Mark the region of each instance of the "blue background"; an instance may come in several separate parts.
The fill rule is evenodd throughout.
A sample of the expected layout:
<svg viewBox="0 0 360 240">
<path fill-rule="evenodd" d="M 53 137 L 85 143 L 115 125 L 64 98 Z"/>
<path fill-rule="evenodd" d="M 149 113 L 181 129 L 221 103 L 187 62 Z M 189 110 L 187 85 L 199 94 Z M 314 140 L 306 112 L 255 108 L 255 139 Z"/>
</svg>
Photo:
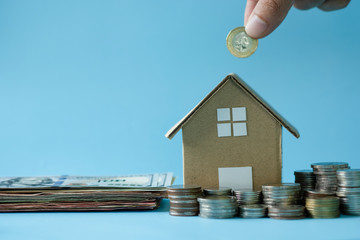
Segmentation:
<svg viewBox="0 0 360 240">
<path fill-rule="evenodd" d="M 269 37 L 259 40 L 259 46 L 254 55 L 246 59 L 236 59 L 228 51 L 224 40 L 230 30 L 243 24 L 244 1 L 237 0 L 215 1 L 147 1 L 143 0 L 123 1 L 0 1 L 0 176 L 77 175 L 118 175 L 172 171 L 177 177 L 176 183 L 182 183 L 182 141 L 180 132 L 171 142 L 163 135 L 218 84 L 228 73 L 235 72 L 242 78 L 299 130 L 301 137 L 297 140 L 288 131 L 283 130 L 283 182 L 293 182 L 293 170 L 310 168 L 310 163 L 322 161 L 347 161 L 352 168 L 360 168 L 359 155 L 360 116 L 359 111 L 360 96 L 359 69 L 360 38 L 359 1 L 354 1 L 344 10 L 328 13 L 315 9 L 308 11 L 291 10 L 285 22 Z M 82 239 L 154 237 L 179 239 L 201 237 L 216 239 L 231 237 L 278 238 L 360 239 L 359 217 L 343 217 L 339 219 L 323 220 L 277 221 L 269 219 L 251 220 L 238 219 L 212 220 L 197 218 L 179 218 L 167 216 L 168 201 L 164 201 L 161 209 L 155 212 L 97 213 L 64 213 L 0 214 L 0 239 L 49 239 L 78 238 Z"/>
</svg>

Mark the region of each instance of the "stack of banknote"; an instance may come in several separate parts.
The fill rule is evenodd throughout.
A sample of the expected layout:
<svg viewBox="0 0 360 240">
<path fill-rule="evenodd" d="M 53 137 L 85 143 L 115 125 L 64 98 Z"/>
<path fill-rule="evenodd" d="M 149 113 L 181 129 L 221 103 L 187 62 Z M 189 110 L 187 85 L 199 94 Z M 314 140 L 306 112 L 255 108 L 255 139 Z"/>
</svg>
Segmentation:
<svg viewBox="0 0 360 240">
<path fill-rule="evenodd" d="M 91 177 L 83 176 L 63 176 L 41 177 L 0 177 L 0 212 L 20 212 L 55 211 L 105 211 L 128 210 L 150 210 L 158 208 L 163 197 L 166 197 L 166 187 L 172 186 L 173 178 L 173 173 L 164 173 L 162 174 L 151 174 L 124 176 Z"/>
</svg>

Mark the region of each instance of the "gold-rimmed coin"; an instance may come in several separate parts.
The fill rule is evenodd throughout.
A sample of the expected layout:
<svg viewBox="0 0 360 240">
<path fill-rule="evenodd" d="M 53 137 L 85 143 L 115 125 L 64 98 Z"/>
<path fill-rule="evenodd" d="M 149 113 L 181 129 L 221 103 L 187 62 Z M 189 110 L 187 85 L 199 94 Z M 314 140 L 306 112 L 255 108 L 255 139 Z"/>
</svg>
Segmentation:
<svg viewBox="0 0 360 240">
<path fill-rule="evenodd" d="M 258 45 L 258 40 L 250 37 L 245 31 L 245 27 L 238 27 L 230 31 L 226 39 L 227 45 L 227 47 L 231 54 L 239 58 L 244 58 L 248 57 L 253 54 L 256 50 Z"/>
</svg>

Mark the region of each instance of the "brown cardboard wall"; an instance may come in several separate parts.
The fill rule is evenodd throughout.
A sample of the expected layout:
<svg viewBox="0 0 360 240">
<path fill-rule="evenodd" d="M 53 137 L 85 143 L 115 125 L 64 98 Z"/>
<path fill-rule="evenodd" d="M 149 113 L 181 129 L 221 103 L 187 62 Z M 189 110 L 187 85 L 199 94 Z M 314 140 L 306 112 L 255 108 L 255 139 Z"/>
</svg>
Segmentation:
<svg viewBox="0 0 360 240">
<path fill-rule="evenodd" d="M 230 79 L 200 108 L 182 128 L 183 136 L 184 178 L 184 184 L 198 184 L 204 187 L 218 186 L 218 167 L 238 167 L 253 166 L 253 181 L 255 189 L 259 189 L 263 184 L 281 182 L 281 125 L 257 102 L 235 83 Z M 233 107 L 246 107 L 247 121 L 247 136 L 235 137 L 217 137 L 217 108 L 231 108 Z"/>
</svg>

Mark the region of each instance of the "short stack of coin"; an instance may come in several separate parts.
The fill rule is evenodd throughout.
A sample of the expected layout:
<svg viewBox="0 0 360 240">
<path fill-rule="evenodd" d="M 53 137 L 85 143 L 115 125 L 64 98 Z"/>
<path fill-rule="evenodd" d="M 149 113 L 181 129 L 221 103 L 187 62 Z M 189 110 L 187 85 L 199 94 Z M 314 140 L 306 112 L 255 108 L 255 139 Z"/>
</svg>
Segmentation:
<svg viewBox="0 0 360 240">
<path fill-rule="evenodd" d="M 326 197 L 310 198 L 306 198 L 306 209 L 310 217 L 315 218 L 335 218 L 340 216 L 339 206 L 340 202 L 338 197 L 332 196 L 324 196 Z"/>
<path fill-rule="evenodd" d="M 261 191 L 254 191 L 250 189 L 234 189 L 233 192 L 233 194 L 236 198 L 239 205 L 239 206 L 243 205 L 247 205 L 260 204 L 262 200 L 262 196 Z"/>
<path fill-rule="evenodd" d="M 253 204 L 249 205 L 240 205 L 239 209 L 240 211 L 240 216 L 244 218 L 261 218 L 266 216 L 267 214 L 267 208 L 265 205 L 261 204 Z"/>
<path fill-rule="evenodd" d="M 304 191 L 311 190 L 315 189 L 315 176 L 313 172 L 313 170 L 309 169 L 307 170 L 300 170 L 294 171 L 295 179 L 295 183 L 299 183 L 301 186 L 301 190 Z"/>
<path fill-rule="evenodd" d="M 168 197 L 170 201 L 170 215 L 175 216 L 197 216 L 199 212 L 199 204 L 198 206 L 197 198 L 202 196 L 202 191 L 200 186 L 194 185 L 173 185 L 175 186 L 168 187 L 167 191 Z"/>
<path fill-rule="evenodd" d="M 343 170 L 338 170 L 337 172 L 338 186 L 336 194 L 340 197 L 340 209 L 343 214 L 352 215 L 360 215 L 360 169 L 345 169 Z"/>
<path fill-rule="evenodd" d="M 333 191 L 335 192 L 337 189 L 337 180 L 336 171 L 342 169 L 347 169 L 349 168 L 348 163 L 344 162 L 321 162 L 317 163 L 310 164 L 313 169 L 314 173 L 316 176 L 316 182 L 315 189 L 318 191 L 322 191 L 326 192 Z"/>
<path fill-rule="evenodd" d="M 285 219 L 289 220 L 302 219 L 305 217 L 304 212 L 305 207 L 300 205 L 290 205 L 288 206 L 270 206 L 268 209 L 268 215 L 270 218 L 279 219 Z"/>
<path fill-rule="evenodd" d="M 300 184 L 298 183 L 282 183 L 280 184 L 263 185 L 262 187 L 263 199 L 264 204 L 268 206 L 277 206 L 294 205 L 298 204 L 299 200 L 300 192 Z"/>
<path fill-rule="evenodd" d="M 236 200 L 236 198 L 231 196 L 207 196 L 209 197 L 204 197 L 198 198 L 199 206 L 200 211 L 199 216 L 205 218 L 232 218 L 238 215 L 238 206 Z"/>
<path fill-rule="evenodd" d="M 295 183 L 299 183 L 301 185 L 301 189 L 300 196 L 301 204 L 304 204 L 305 200 L 305 196 L 304 196 L 306 191 L 315 189 L 315 184 L 316 180 L 315 179 L 315 175 L 312 170 L 308 169 L 310 170 L 300 170 L 294 171 L 295 179 Z"/>
<path fill-rule="evenodd" d="M 230 196 L 232 195 L 232 191 L 231 188 L 223 187 L 220 187 L 216 188 L 204 188 L 203 191 L 204 195 L 207 196 Z"/>
</svg>

